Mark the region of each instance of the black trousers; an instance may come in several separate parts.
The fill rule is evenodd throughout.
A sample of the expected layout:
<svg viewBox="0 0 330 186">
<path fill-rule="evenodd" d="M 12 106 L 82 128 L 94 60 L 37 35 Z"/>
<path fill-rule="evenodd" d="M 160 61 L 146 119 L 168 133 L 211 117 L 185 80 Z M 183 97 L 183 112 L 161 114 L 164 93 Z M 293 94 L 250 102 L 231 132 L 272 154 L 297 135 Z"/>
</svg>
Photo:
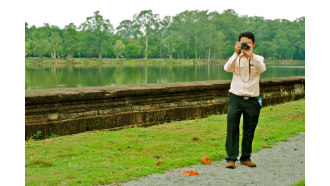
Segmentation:
<svg viewBox="0 0 330 186">
<path fill-rule="evenodd" d="M 226 161 L 236 161 L 239 154 L 239 127 L 241 115 L 243 114 L 243 137 L 241 146 L 242 152 L 240 159 L 240 161 L 245 161 L 250 160 L 251 155 L 252 151 L 252 145 L 254 134 L 258 121 L 261 107 L 256 97 L 251 97 L 248 99 L 244 99 L 244 97 L 238 96 L 234 94 L 230 93 L 229 98 L 228 104 L 227 123 L 227 129 L 226 146 L 225 144 L 227 155 Z"/>
</svg>

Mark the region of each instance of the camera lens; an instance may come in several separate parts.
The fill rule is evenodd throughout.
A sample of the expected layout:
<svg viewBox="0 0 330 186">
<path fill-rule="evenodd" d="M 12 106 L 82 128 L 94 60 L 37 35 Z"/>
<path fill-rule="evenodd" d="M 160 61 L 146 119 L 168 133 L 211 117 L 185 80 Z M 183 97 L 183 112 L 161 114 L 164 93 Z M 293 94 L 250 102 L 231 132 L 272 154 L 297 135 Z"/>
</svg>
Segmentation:
<svg viewBox="0 0 330 186">
<path fill-rule="evenodd" d="M 249 49 L 249 45 L 246 43 L 242 43 L 242 49 Z"/>
</svg>

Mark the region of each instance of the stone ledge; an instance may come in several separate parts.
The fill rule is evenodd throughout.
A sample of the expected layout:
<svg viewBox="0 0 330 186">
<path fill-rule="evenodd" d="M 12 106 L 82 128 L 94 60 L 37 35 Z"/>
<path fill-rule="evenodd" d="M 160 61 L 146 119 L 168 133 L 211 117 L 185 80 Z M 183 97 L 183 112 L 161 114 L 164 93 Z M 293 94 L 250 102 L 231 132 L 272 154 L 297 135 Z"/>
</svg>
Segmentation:
<svg viewBox="0 0 330 186">
<path fill-rule="evenodd" d="M 36 90 L 26 91 L 25 103 L 26 135 L 26 139 L 34 135 L 39 130 L 42 132 L 43 138 L 52 134 L 63 135 L 72 134 L 91 130 L 114 129 L 126 128 L 128 126 L 149 126 L 154 124 L 168 122 L 176 120 L 204 117 L 209 115 L 226 113 L 227 106 L 228 92 L 231 81 L 220 81 L 213 81 L 190 82 L 180 83 L 155 84 L 109 87 L 64 88 L 60 89 Z M 290 77 L 292 78 L 260 79 L 261 98 L 263 96 L 263 106 L 270 105 L 302 98 L 305 96 L 305 77 Z"/>
</svg>

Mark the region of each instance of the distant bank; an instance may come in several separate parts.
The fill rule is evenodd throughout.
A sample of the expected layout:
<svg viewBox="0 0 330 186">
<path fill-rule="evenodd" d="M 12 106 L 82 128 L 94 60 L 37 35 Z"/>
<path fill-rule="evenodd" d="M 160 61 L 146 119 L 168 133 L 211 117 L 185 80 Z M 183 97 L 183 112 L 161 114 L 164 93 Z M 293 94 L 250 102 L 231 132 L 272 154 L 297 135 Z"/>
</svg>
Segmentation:
<svg viewBox="0 0 330 186">
<path fill-rule="evenodd" d="M 39 58 L 25 58 L 25 63 L 30 64 L 30 63 L 34 64 L 38 63 L 39 64 L 83 64 L 87 65 L 92 64 L 134 64 L 146 63 L 147 62 L 151 64 L 196 64 L 213 63 L 224 64 L 228 59 L 209 59 L 211 60 L 205 59 L 177 59 L 171 58 L 173 59 L 163 58 L 152 58 L 146 59 L 142 58 L 132 59 L 118 58 L 120 59 L 112 58 L 59 58 L 55 59 L 51 58 Z M 289 65 L 287 64 L 294 65 L 305 65 L 305 60 L 281 60 L 265 59 L 266 64 L 270 65 Z"/>
</svg>

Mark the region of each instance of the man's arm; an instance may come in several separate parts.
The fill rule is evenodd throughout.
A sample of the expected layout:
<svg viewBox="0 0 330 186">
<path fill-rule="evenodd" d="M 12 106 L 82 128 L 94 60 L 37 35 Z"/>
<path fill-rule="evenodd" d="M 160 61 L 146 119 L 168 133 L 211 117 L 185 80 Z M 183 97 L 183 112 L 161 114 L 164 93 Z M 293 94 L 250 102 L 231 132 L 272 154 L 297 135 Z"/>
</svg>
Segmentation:
<svg viewBox="0 0 330 186">
<path fill-rule="evenodd" d="M 235 52 L 229 59 L 226 63 L 224 67 L 224 70 L 228 72 L 234 72 L 235 68 L 235 66 L 236 60 L 241 50 L 241 48 L 242 46 L 240 42 L 236 42 L 235 45 Z"/>
<path fill-rule="evenodd" d="M 224 70 L 228 72 L 234 72 L 235 68 L 235 63 L 238 56 L 236 52 L 235 52 L 229 59 L 224 66 Z"/>
<path fill-rule="evenodd" d="M 259 73 L 264 73 L 262 72 L 266 71 L 266 67 L 264 61 L 264 57 L 260 56 L 259 56 L 252 54 L 253 55 L 251 59 L 252 63 L 254 64 L 255 68 Z"/>
</svg>

